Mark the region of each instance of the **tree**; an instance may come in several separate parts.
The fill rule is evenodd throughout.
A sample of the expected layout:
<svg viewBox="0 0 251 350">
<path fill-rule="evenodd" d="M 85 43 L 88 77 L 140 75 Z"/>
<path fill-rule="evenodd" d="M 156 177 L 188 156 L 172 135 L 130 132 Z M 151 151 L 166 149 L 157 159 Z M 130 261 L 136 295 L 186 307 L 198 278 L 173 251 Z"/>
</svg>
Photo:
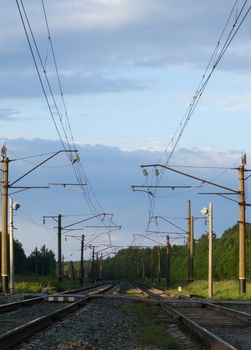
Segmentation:
<svg viewBox="0 0 251 350">
<path fill-rule="evenodd" d="M 27 259 L 27 266 L 29 271 L 36 274 L 41 275 L 47 275 L 55 273 L 56 267 L 56 263 L 55 256 L 52 250 L 50 250 L 44 245 L 40 248 L 40 252 L 36 247 L 34 251 L 31 253 Z"/>
<path fill-rule="evenodd" d="M 23 248 L 22 243 L 15 239 L 14 240 L 14 265 L 15 273 L 22 273 L 26 272 L 27 264 L 26 265 L 27 261 L 26 256 Z M 0 271 L 1 269 L 1 248 L 0 250 Z M 1 232 L 0 234 L 0 248 L 1 246 Z M 8 255 L 9 257 L 9 253 L 8 251 Z M 8 256 L 8 260 L 9 262 L 9 258 Z"/>
<path fill-rule="evenodd" d="M 26 272 L 27 268 L 27 259 L 23 248 L 22 243 L 15 239 L 14 240 L 14 267 L 15 273 L 20 274 Z"/>
</svg>

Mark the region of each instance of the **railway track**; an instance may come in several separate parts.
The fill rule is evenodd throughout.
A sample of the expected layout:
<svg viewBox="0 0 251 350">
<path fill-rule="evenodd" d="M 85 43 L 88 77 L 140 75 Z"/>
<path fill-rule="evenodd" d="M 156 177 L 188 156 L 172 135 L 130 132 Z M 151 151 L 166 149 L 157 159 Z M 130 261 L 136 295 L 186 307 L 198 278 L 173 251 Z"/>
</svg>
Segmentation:
<svg viewBox="0 0 251 350">
<path fill-rule="evenodd" d="M 140 287 L 148 297 L 128 297 L 124 295 L 113 294 L 105 295 L 111 289 L 114 293 L 114 284 L 97 286 L 55 295 L 23 301 L 22 307 L 19 303 L 8 304 L 0 306 L 1 317 L 0 326 L 0 350 L 15 348 L 28 337 L 46 328 L 43 332 L 39 332 L 37 336 L 32 337 L 32 342 L 25 345 L 20 345 L 20 349 L 56 349 L 55 345 L 51 347 L 47 344 L 40 346 L 47 338 L 54 343 L 56 337 L 63 344 L 72 344 L 72 334 L 76 334 L 77 339 L 82 339 L 84 333 L 87 340 L 91 333 L 95 334 L 104 328 L 111 340 L 114 330 L 120 335 L 124 332 L 117 329 L 125 324 L 119 325 L 120 320 L 123 315 L 116 319 L 112 324 L 113 329 L 110 329 L 106 322 L 106 314 L 110 313 L 109 317 L 113 318 L 113 307 L 120 309 L 120 304 L 127 303 L 131 298 L 132 302 L 145 301 L 152 302 L 160 306 L 160 311 L 155 320 L 175 339 L 182 344 L 182 349 L 233 349 L 242 350 L 250 349 L 251 339 L 251 315 L 237 309 L 239 303 L 219 303 L 220 305 L 199 300 L 187 299 L 163 298 L 161 291 L 158 296 L 141 284 Z M 251 304 L 241 303 L 243 308 L 251 310 Z M 81 309 L 84 305 L 88 306 L 75 314 L 74 311 Z M 68 329 L 69 335 L 65 337 L 64 329 Z M 92 317 L 92 322 L 88 319 L 88 325 L 85 317 Z M 110 345 L 104 348 L 101 344 L 101 349 L 110 349 Z M 94 339 L 89 337 L 89 341 L 96 343 Z M 139 326 L 132 325 L 132 331 Z M 56 327 L 48 327 L 56 322 Z M 105 308 L 105 315 L 100 311 Z M 80 346 L 76 349 L 84 348 L 79 342 Z M 104 293 L 104 299 L 99 295 Z M 103 336 L 103 342 L 107 339 Z M 78 317 L 83 318 L 80 322 Z M 94 333 L 91 328 L 95 327 Z M 83 334 L 84 323 L 85 330 Z"/>
<path fill-rule="evenodd" d="M 215 350 L 222 350 L 226 349 L 237 350 L 246 350 L 251 349 L 251 303 L 213 303 L 190 298 L 176 300 L 174 299 L 169 300 L 165 299 L 164 300 L 159 296 L 151 292 L 148 288 L 143 285 L 140 285 L 144 292 L 148 293 L 149 297 L 154 300 L 158 300 L 161 308 L 166 314 L 169 319 L 171 318 L 179 327 L 182 330 L 189 333 L 200 342 L 201 342 L 202 346 Z"/>
<path fill-rule="evenodd" d="M 58 321 L 62 320 L 65 316 L 79 309 L 92 300 L 93 296 L 105 293 L 115 287 L 111 284 L 105 284 L 75 290 L 63 293 L 42 297 L 6 304 L 0 306 L 1 319 L 0 324 L 0 350 L 12 348 L 17 344 L 21 342 L 28 337 Z"/>
</svg>

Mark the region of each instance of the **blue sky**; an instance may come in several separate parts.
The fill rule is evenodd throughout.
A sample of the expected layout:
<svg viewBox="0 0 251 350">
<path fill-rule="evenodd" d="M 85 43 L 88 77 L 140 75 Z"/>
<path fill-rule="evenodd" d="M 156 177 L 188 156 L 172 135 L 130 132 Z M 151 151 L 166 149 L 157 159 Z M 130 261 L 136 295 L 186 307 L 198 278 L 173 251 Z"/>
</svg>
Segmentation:
<svg viewBox="0 0 251 350">
<path fill-rule="evenodd" d="M 105 211 L 115 213 L 114 219 L 122 228 L 121 232 L 113 233 L 114 241 L 129 244 L 132 233 L 144 232 L 147 220 L 147 195 L 131 192 L 130 185 L 144 182 L 139 165 L 146 162 L 155 162 L 168 145 L 192 98 L 234 2 L 225 0 L 221 1 L 147 0 L 102 0 L 72 1 L 59 0 L 51 2 L 44 0 L 73 135 L 80 151 L 81 159 L 90 181 Z M 178 164 L 217 165 L 228 166 L 237 165 L 243 150 L 251 157 L 250 125 L 251 96 L 250 89 L 251 80 L 250 19 L 249 15 L 234 39 L 209 83 L 196 111 L 189 123 L 171 162 Z M 56 150 L 60 147 L 55 129 L 47 108 L 35 70 L 15 3 L 4 0 L 0 16 L 0 129 L 0 141 L 19 157 Z M 54 214 L 59 212 L 89 214 L 81 196 L 77 191 L 57 191 L 55 199 L 55 190 L 47 194 L 33 191 L 17 195 L 17 199 L 22 203 L 22 212 L 39 223 L 42 215 Z M 166 206 L 171 216 L 184 216 L 188 196 L 194 197 L 194 206 L 198 212 L 204 201 L 213 200 L 221 218 L 225 214 L 225 220 L 215 218 L 215 228 L 219 233 L 237 221 L 237 209 L 234 204 L 213 198 L 202 198 L 195 194 L 185 193 L 158 199 L 156 214 L 164 215 Z M 23 0 L 24 4 L 56 94 L 58 100 L 51 54 L 46 58 L 48 40 L 40 1 Z M 35 245 L 41 246 L 43 241 L 55 250 L 56 236 L 33 224 L 17 213 L 18 234 L 28 253 Z M 43 171 L 37 171 L 35 180 L 51 182 L 51 178 L 64 180 L 64 175 L 72 183 L 74 175 L 67 170 L 50 169 L 42 178 Z M 230 171 L 219 179 L 237 187 L 236 178 Z M 67 242 L 65 254 L 67 258 L 77 249 L 74 242 Z M 14 173 L 24 170 L 18 161 L 13 168 Z M 215 177 L 220 174 L 204 172 L 203 176 Z M 58 165 L 64 165 L 65 159 L 60 157 Z M 39 205 L 31 204 L 38 199 Z M 239 10 L 244 1 L 239 1 Z M 206 228 L 200 227 L 198 234 Z M 173 207 L 173 197 L 177 206 Z"/>
</svg>

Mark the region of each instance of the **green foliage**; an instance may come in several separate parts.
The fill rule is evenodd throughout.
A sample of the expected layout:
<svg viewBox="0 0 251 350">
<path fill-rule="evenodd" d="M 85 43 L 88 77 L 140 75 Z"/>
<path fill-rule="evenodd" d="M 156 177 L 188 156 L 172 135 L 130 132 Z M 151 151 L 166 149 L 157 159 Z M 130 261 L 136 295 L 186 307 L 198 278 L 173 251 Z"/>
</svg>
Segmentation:
<svg viewBox="0 0 251 350">
<path fill-rule="evenodd" d="M 251 283 L 247 283 L 247 294 L 239 296 L 239 283 L 237 279 L 236 280 L 232 280 L 214 281 L 213 286 L 213 293 L 214 299 L 223 300 L 250 300 L 251 296 Z M 198 280 L 191 283 L 185 282 L 178 284 L 182 286 L 182 294 L 187 295 L 195 295 L 206 298 L 208 297 L 208 284 L 207 280 Z M 177 284 L 175 289 L 168 289 L 168 293 L 177 293 Z"/>
<path fill-rule="evenodd" d="M 131 248 L 120 250 L 115 257 L 105 260 L 104 265 L 104 275 L 106 279 L 119 279 L 136 280 L 143 279 L 143 265 L 145 272 L 145 279 L 150 280 L 154 278 L 155 280 L 161 277 L 163 280 L 167 275 L 167 256 L 165 247 L 160 248 L 160 267 L 161 269 L 159 277 L 157 274 L 158 258 L 158 247 L 148 248 Z M 239 238 L 238 225 L 235 226 L 225 231 L 220 238 L 215 238 L 213 242 L 213 269 L 214 279 L 219 280 L 234 279 L 238 279 L 239 253 Z M 171 247 L 170 264 L 170 277 L 172 282 L 183 280 L 187 280 L 188 272 L 188 252 L 187 245 L 174 245 Z M 199 240 L 195 241 L 194 248 L 194 279 L 207 279 L 208 271 L 208 234 L 204 233 Z M 251 241 L 249 238 L 251 234 L 251 227 L 247 225 L 247 247 L 246 251 L 247 257 L 247 280 L 251 281 Z"/>
<path fill-rule="evenodd" d="M 25 253 L 21 243 L 17 240 L 14 239 L 14 265 L 15 273 L 21 273 L 25 271 L 26 271 L 27 262 Z"/>
<path fill-rule="evenodd" d="M 68 279 L 64 278 L 62 282 L 59 285 L 58 279 L 55 275 L 53 276 L 40 276 L 28 274 L 23 275 L 17 275 L 15 282 L 15 291 L 19 293 L 38 293 L 42 292 L 49 293 L 53 293 L 58 291 L 62 291 L 76 289 L 80 287 L 79 279 Z M 86 286 L 88 281 L 85 280 Z"/>
<path fill-rule="evenodd" d="M 40 250 L 40 252 L 36 247 L 35 249 L 30 255 L 27 259 L 27 267 L 28 271 L 34 273 L 38 275 L 48 275 L 54 273 L 56 268 L 56 263 L 55 256 L 52 250 L 50 250 L 43 245 Z"/>
<path fill-rule="evenodd" d="M 23 248 L 22 243 L 15 239 L 14 240 L 14 263 L 15 273 L 20 273 L 25 271 L 26 269 L 26 256 Z M 0 271 L 1 269 L 1 248 L 0 250 Z M 0 247 L 1 245 L 1 232 L 0 234 Z M 7 250 L 8 256 L 8 261 L 9 259 L 9 250 Z"/>
</svg>

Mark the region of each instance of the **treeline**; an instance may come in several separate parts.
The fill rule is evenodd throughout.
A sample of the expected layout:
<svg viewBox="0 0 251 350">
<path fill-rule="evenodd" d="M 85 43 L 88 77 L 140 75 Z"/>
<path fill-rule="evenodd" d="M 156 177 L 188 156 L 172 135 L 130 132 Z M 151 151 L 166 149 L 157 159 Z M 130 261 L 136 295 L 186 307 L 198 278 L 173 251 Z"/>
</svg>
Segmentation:
<svg viewBox="0 0 251 350">
<path fill-rule="evenodd" d="M 35 248 L 28 257 L 26 255 L 23 248 L 21 243 L 15 239 L 14 242 L 14 269 L 16 274 L 33 273 L 39 275 L 46 275 L 55 274 L 56 268 L 56 263 L 55 256 L 52 250 L 48 249 L 44 244 L 40 249 Z M 0 252 L 0 270 L 1 268 L 1 250 Z M 1 235 L 0 237 L 0 245 L 1 243 Z"/>
<path fill-rule="evenodd" d="M 124 249 L 118 252 L 115 257 L 104 260 L 104 268 L 103 270 L 105 279 L 128 279 L 133 280 L 145 278 L 167 278 L 168 272 L 168 261 L 170 270 L 170 279 L 171 281 L 188 279 L 188 250 L 187 245 L 173 245 L 170 250 L 169 261 L 166 247 L 140 248 L 132 248 Z M 215 279 L 234 279 L 238 278 L 239 255 L 239 238 L 238 225 L 237 225 L 225 231 L 223 235 L 219 238 L 215 237 L 213 243 L 213 252 L 214 256 L 213 265 L 213 273 Z M 208 272 L 208 234 L 206 233 L 199 239 L 194 242 L 194 279 L 206 279 Z M 251 234 L 251 228 L 247 226 L 247 279 L 251 281 L 251 243 L 249 238 Z"/>
</svg>

